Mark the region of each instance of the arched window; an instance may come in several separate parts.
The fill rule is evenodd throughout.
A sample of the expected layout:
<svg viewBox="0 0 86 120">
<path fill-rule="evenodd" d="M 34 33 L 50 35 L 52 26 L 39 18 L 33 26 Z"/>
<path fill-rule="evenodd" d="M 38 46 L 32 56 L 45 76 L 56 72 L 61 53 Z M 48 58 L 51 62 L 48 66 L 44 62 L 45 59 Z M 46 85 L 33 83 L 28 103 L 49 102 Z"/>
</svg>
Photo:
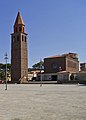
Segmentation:
<svg viewBox="0 0 86 120">
<path fill-rule="evenodd" d="M 24 26 L 23 28 L 23 33 L 24 31 Z"/>
<path fill-rule="evenodd" d="M 24 41 L 24 36 L 22 34 L 22 41 Z"/>
<path fill-rule="evenodd" d="M 12 42 L 14 42 L 15 38 L 15 36 L 12 37 Z"/>
<path fill-rule="evenodd" d="M 15 31 L 17 32 L 17 26 Z"/>
<path fill-rule="evenodd" d="M 19 27 L 19 32 L 21 32 L 21 27 Z"/>
<path fill-rule="evenodd" d="M 25 43 L 27 41 L 27 37 L 25 35 Z"/>
</svg>

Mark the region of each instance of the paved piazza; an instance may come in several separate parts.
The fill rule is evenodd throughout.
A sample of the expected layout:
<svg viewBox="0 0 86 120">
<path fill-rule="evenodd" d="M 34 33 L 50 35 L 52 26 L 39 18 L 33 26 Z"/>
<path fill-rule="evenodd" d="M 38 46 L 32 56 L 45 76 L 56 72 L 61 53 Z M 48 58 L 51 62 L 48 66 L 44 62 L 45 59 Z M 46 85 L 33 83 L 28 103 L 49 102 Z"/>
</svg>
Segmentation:
<svg viewBox="0 0 86 120">
<path fill-rule="evenodd" d="M 6 92 L 5 88 L 5 84 L 0 84 L 0 120 L 86 120 L 86 86 L 72 85 L 51 84 L 46 84 L 41 87 L 40 86 L 39 84 L 11 84 L 8 85 L 8 89 Z"/>
</svg>

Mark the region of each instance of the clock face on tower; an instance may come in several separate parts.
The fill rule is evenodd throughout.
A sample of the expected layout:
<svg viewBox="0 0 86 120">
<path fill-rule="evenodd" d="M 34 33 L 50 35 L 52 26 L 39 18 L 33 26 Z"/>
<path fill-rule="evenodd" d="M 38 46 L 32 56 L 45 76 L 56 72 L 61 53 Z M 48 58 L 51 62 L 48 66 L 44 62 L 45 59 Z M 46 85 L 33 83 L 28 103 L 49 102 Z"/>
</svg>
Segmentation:
<svg viewBox="0 0 86 120">
<path fill-rule="evenodd" d="M 56 65 L 58 64 L 54 62 L 53 64 L 52 62 L 52 68 L 55 69 L 59 66 Z"/>
</svg>

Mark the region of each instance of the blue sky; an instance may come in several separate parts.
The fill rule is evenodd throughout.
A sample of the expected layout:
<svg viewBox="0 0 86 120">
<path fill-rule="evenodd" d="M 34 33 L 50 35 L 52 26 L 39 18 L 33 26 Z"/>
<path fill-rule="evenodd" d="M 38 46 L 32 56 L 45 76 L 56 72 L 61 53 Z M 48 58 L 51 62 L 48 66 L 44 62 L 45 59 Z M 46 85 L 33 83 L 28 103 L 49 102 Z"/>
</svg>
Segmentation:
<svg viewBox="0 0 86 120">
<path fill-rule="evenodd" d="M 86 62 L 86 0 L 4 0 L 0 1 L 0 62 L 4 63 L 5 62 L 4 57 L 6 50 L 9 58 L 8 62 L 12 61 L 11 60 L 11 37 L 10 35 L 13 31 L 13 27 L 17 14 L 18 10 L 20 10 L 23 19 L 26 26 L 26 31 L 28 34 L 28 58 L 29 67 L 30 67 L 37 62 L 46 57 L 56 55 L 62 54 L 70 52 L 74 52 L 78 53 L 80 62 Z"/>
</svg>

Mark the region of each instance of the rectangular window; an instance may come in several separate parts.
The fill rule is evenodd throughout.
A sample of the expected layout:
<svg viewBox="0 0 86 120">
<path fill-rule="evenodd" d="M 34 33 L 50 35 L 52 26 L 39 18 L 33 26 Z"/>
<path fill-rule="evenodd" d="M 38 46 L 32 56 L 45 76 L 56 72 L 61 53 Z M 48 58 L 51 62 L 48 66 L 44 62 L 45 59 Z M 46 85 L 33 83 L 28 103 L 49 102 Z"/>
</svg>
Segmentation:
<svg viewBox="0 0 86 120">
<path fill-rule="evenodd" d="M 18 34 L 17 39 L 18 42 L 20 38 Z"/>
</svg>

